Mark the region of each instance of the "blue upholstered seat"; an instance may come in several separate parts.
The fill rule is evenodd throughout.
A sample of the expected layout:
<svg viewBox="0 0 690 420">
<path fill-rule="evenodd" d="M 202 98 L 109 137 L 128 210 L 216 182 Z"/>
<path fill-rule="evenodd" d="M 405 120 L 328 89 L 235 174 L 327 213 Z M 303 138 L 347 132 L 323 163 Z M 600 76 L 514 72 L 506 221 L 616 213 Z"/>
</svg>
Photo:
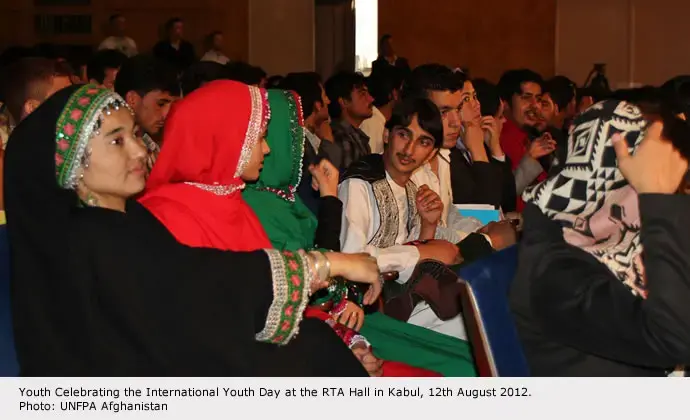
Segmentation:
<svg viewBox="0 0 690 420">
<path fill-rule="evenodd" d="M 467 325 L 468 336 L 472 345 L 479 376 L 523 377 L 529 375 L 529 370 L 513 320 L 508 301 L 508 294 L 517 266 L 517 246 L 509 248 L 459 269 L 457 273 L 464 288 L 462 296 L 463 304 L 463 316 Z"/>
<path fill-rule="evenodd" d="M 0 225 L 0 377 L 7 377 L 18 376 L 19 370 L 14 343 L 12 321 L 11 322 L 10 296 L 9 248 L 6 225 Z"/>
</svg>

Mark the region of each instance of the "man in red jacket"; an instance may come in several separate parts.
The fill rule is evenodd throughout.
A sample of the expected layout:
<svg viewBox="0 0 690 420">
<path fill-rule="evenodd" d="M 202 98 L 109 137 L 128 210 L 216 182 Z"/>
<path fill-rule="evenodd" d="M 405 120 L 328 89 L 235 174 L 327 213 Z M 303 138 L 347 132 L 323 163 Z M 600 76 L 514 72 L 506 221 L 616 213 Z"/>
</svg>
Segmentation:
<svg viewBox="0 0 690 420">
<path fill-rule="evenodd" d="M 505 104 L 505 112 L 506 121 L 503 126 L 500 141 L 501 147 L 512 163 L 513 171 L 519 166 L 522 159 L 526 158 L 537 159 L 550 153 L 555 150 L 555 143 L 549 136 L 545 135 L 534 141 L 530 140 L 527 129 L 534 127 L 540 122 L 540 109 L 543 80 L 539 74 L 527 69 L 510 70 L 503 74 L 498 84 L 501 97 Z M 520 212 L 524 204 L 519 196 L 516 209 Z M 543 171 L 538 180 L 544 179 L 546 175 Z"/>
</svg>

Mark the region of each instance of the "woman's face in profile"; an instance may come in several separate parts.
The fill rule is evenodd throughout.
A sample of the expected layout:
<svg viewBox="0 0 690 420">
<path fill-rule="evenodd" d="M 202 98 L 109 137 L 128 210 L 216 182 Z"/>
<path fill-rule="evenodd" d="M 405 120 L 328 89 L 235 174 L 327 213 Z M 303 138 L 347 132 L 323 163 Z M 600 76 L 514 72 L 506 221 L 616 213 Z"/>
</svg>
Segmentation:
<svg viewBox="0 0 690 420">
<path fill-rule="evenodd" d="M 88 155 L 83 166 L 83 175 L 78 190 L 83 199 L 87 193 L 97 200 L 99 206 L 106 207 L 112 207 L 109 203 L 120 202 L 139 193 L 144 189 L 146 177 L 145 159 L 147 152 L 141 139 L 133 117 L 127 108 L 122 107 L 118 110 L 112 110 L 108 116 L 104 114 L 99 133 L 90 140 L 87 150 Z"/>
<path fill-rule="evenodd" d="M 241 175 L 240 174 L 241 179 L 247 182 L 252 182 L 259 179 L 261 168 L 262 170 L 265 156 L 271 151 L 266 140 L 267 131 L 264 131 L 257 142 L 254 146 L 250 159 Z"/>
</svg>

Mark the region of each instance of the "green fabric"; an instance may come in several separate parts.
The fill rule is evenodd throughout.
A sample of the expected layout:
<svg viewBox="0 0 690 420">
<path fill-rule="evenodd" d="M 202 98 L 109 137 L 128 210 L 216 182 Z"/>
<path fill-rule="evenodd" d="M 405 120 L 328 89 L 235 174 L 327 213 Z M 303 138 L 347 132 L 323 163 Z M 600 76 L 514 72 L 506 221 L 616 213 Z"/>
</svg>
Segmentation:
<svg viewBox="0 0 690 420">
<path fill-rule="evenodd" d="M 242 196 L 257 215 L 274 248 L 284 250 L 313 249 L 317 220 L 313 214 L 295 193 L 301 179 L 304 144 L 304 134 L 302 124 L 301 106 L 294 93 L 280 90 L 268 90 L 268 97 L 271 115 L 268 127 L 267 142 L 271 151 L 265 158 L 263 168 L 257 182 L 246 186 Z"/>
<path fill-rule="evenodd" d="M 365 321 L 360 332 L 371 343 L 375 355 L 380 359 L 400 362 L 437 372 L 447 377 L 466 377 L 477 376 L 470 346 L 467 342 L 453 337 L 410 324 L 399 321 L 379 313 L 373 313 L 365 317 Z"/>
</svg>

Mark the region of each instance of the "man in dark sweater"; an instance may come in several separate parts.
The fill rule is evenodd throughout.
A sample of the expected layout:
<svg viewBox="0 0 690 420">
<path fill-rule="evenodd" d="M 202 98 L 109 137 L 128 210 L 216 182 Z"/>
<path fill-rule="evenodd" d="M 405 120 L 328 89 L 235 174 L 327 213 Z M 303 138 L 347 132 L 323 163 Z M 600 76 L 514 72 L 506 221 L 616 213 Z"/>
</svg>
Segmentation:
<svg viewBox="0 0 690 420">
<path fill-rule="evenodd" d="M 197 59 L 193 45 L 187 41 L 183 39 L 184 22 L 181 18 L 176 17 L 169 20 L 165 26 L 167 38 L 157 43 L 153 48 L 153 52 L 156 57 L 171 64 L 177 70 L 178 74 L 183 72 Z"/>
</svg>

